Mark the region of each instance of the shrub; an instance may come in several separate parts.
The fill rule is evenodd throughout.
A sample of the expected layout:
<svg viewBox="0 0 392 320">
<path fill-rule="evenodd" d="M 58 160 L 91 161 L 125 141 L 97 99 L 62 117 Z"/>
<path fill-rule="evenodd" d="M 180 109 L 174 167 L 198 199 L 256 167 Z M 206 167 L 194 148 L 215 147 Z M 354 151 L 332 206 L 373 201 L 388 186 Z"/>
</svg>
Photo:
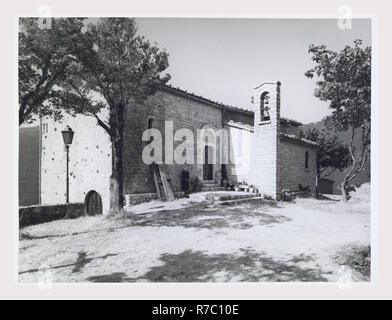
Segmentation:
<svg viewBox="0 0 392 320">
<path fill-rule="evenodd" d="M 280 198 L 282 201 L 286 201 L 290 202 L 294 200 L 295 199 L 294 195 L 290 194 L 288 190 L 284 189 L 283 189 L 280 194 Z"/>
<path fill-rule="evenodd" d="M 201 191 L 202 185 L 201 181 L 200 180 L 197 176 L 193 177 L 192 177 L 190 182 L 191 186 L 191 192 L 196 192 Z"/>
</svg>

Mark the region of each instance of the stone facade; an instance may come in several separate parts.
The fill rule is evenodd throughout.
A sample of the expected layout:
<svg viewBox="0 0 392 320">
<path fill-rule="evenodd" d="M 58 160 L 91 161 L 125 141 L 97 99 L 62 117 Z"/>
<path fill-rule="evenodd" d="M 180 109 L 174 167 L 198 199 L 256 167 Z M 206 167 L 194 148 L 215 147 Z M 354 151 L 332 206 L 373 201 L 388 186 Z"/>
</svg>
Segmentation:
<svg viewBox="0 0 392 320">
<path fill-rule="evenodd" d="M 181 92 L 168 89 L 159 91 L 142 105 L 131 106 L 128 110 L 125 117 L 126 121 L 126 125 L 124 133 L 124 142 L 125 146 L 130 146 L 124 148 L 124 193 L 144 193 L 155 192 L 151 171 L 149 166 L 144 163 L 141 156 L 144 148 L 148 142 L 143 142 L 142 137 L 143 133 L 147 128 L 149 118 L 153 119 L 153 128 L 159 130 L 162 135 L 163 165 L 160 167 L 170 176 L 172 186 L 175 191 L 181 191 L 181 174 L 183 170 L 188 170 L 191 176 L 196 176 L 203 180 L 202 164 L 178 164 L 173 161 L 173 164 L 166 164 L 173 153 L 169 151 L 165 143 L 166 138 L 173 140 L 169 137 L 165 137 L 171 132 L 175 132 L 179 129 L 186 128 L 192 131 L 194 138 L 194 161 L 196 161 L 197 153 L 196 143 L 197 141 L 197 130 L 210 127 L 217 130 L 222 128 L 222 113 L 221 109 L 211 105 L 184 97 Z M 173 122 L 173 130 L 168 130 L 169 121 Z M 173 150 L 182 142 L 174 141 Z M 213 173 L 220 169 L 220 165 L 216 164 Z M 218 154 L 217 163 L 219 163 L 219 156 L 220 150 L 215 151 Z"/>
<path fill-rule="evenodd" d="M 182 136 L 174 136 L 174 144 L 172 149 L 164 142 L 173 140 L 170 136 L 176 133 L 178 129 L 187 129 L 193 134 L 194 150 L 194 161 L 198 161 L 197 137 L 200 129 L 218 130 L 226 128 L 227 137 L 219 137 L 216 149 L 211 151 L 217 156 L 212 167 L 212 179 L 221 168 L 221 161 L 227 165 L 228 178 L 234 182 L 245 181 L 256 186 L 262 193 L 277 198 L 282 189 L 297 190 L 299 184 L 313 187 L 315 171 L 315 147 L 303 140 L 291 138 L 297 130 L 295 121 L 283 121 L 280 117 L 280 82 L 267 82 L 255 88 L 255 108 L 254 112 L 223 105 L 169 86 L 162 87 L 143 103 L 128 106 L 125 111 L 123 158 L 124 190 L 126 199 L 134 199 L 136 194 L 149 194 L 153 199 L 155 190 L 150 166 L 143 161 L 142 156 L 144 149 L 150 141 L 142 141 L 143 134 L 147 128 L 158 129 L 162 136 L 162 169 L 170 178 L 174 192 L 181 192 L 181 173 L 186 169 L 192 177 L 197 177 L 203 182 L 203 163 L 166 163 L 173 158 L 173 151 L 184 141 Z M 42 119 L 41 132 L 42 139 L 41 158 L 41 194 L 42 204 L 57 204 L 65 202 L 65 150 L 61 135 L 61 131 L 67 124 L 75 131 L 74 140 L 70 148 L 70 202 L 84 202 L 88 191 L 95 190 L 102 196 L 103 213 L 109 212 L 109 179 L 111 172 L 111 145 L 108 136 L 92 116 L 65 117 L 61 124 L 48 119 Z M 268 108 L 268 120 L 264 119 L 260 110 L 260 100 L 265 93 L 269 93 Z M 308 168 L 304 168 L 304 153 L 309 152 Z M 224 156 L 224 151 L 229 151 L 228 158 Z M 152 143 L 160 143 L 155 139 Z M 200 158 L 204 159 L 203 151 Z M 105 118 L 105 113 L 100 116 Z"/>
<path fill-rule="evenodd" d="M 38 224 L 52 221 L 62 219 L 74 219 L 86 215 L 84 203 L 70 203 L 68 204 L 46 205 L 39 205 L 19 207 L 19 225 L 21 228 L 26 226 Z"/>
<path fill-rule="evenodd" d="M 297 192 L 300 184 L 303 188 L 309 186 L 310 190 L 314 190 L 316 167 L 316 144 L 307 141 L 298 137 L 299 132 L 298 127 L 300 123 L 290 120 L 280 118 L 280 82 L 269 81 L 271 82 L 265 82 L 255 88 L 254 93 L 254 102 L 255 106 L 254 115 L 254 135 L 252 143 L 251 166 L 251 174 L 248 179 L 250 183 L 254 185 L 264 194 L 278 199 L 280 194 L 284 189 Z M 268 95 L 268 106 L 263 105 L 263 98 Z M 305 154 L 308 154 L 307 166 L 305 169 Z M 266 106 L 268 117 L 265 118 Z"/>
<path fill-rule="evenodd" d="M 309 187 L 311 191 L 314 191 L 315 187 L 316 157 L 316 149 L 305 144 L 291 142 L 287 140 L 280 139 L 277 157 L 277 191 L 279 192 L 284 189 L 291 190 L 298 190 L 300 183 L 304 188 Z M 305 167 L 305 155 L 308 151 L 308 168 Z"/>
<path fill-rule="evenodd" d="M 277 156 L 280 110 L 280 82 L 265 82 L 254 89 L 254 103 L 255 107 L 254 114 L 254 134 L 252 143 L 251 168 L 252 175 L 250 177 L 250 183 L 254 185 L 264 194 L 276 198 L 278 192 L 277 177 Z M 264 120 L 260 108 L 262 101 L 262 97 L 269 94 L 269 119 Z"/>
<path fill-rule="evenodd" d="M 42 119 L 41 132 L 42 139 L 41 154 L 41 204 L 48 205 L 60 204 L 65 203 L 66 183 L 66 154 L 61 132 L 67 124 L 71 126 L 75 133 L 72 145 L 69 150 L 69 200 L 71 203 L 84 202 L 86 196 L 89 191 L 94 190 L 98 192 L 102 197 L 103 205 L 107 212 L 109 205 L 109 180 L 111 173 L 111 145 L 108 136 L 101 127 L 97 126 L 96 121 L 93 117 L 81 116 L 76 117 L 66 116 L 61 124 L 48 118 Z"/>
</svg>

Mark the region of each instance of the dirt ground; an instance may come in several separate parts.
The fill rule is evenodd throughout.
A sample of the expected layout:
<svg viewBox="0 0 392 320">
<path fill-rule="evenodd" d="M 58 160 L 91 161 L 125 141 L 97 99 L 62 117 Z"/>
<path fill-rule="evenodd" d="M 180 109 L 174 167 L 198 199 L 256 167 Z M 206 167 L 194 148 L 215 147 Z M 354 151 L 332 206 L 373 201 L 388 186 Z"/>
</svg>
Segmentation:
<svg viewBox="0 0 392 320">
<path fill-rule="evenodd" d="M 298 199 L 291 203 L 266 201 L 262 203 L 251 203 L 233 206 L 217 206 L 198 201 L 180 200 L 174 204 L 166 205 L 158 202 L 134 207 L 134 213 L 123 217 L 98 216 L 56 221 L 20 229 L 19 256 L 19 281 L 26 282 L 208 282 L 244 281 L 248 282 L 271 281 L 311 281 L 315 282 L 348 280 L 359 281 L 368 281 L 369 277 L 350 267 L 342 266 L 341 254 L 370 244 L 370 185 L 363 185 L 346 205 L 335 198 L 330 200 Z"/>
</svg>

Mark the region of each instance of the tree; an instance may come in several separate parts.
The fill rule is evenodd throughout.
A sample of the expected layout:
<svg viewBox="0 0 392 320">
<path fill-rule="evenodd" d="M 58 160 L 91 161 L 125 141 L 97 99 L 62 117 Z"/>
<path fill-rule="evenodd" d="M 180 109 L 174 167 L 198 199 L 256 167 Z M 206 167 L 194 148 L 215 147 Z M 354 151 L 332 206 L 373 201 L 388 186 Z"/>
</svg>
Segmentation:
<svg viewBox="0 0 392 320">
<path fill-rule="evenodd" d="M 350 163 L 350 154 L 347 146 L 340 141 L 338 137 L 329 133 L 325 130 L 320 130 L 316 128 L 308 130 L 301 135 L 306 139 L 317 142 L 318 146 L 316 157 L 316 180 L 315 197 L 319 198 L 319 184 L 320 180 L 329 176 L 337 170 L 341 171 L 347 167 Z"/>
<path fill-rule="evenodd" d="M 347 46 L 342 50 L 338 52 L 327 49 L 325 45 L 317 46 L 311 45 L 308 52 L 312 54 L 312 60 L 316 63 L 315 67 L 307 71 L 305 75 L 310 78 L 317 76 L 319 80 L 316 83 L 317 87 L 315 91 L 315 96 L 324 101 L 329 101 L 329 106 L 332 110 L 332 114 L 326 120 L 335 131 L 350 131 L 350 137 L 348 147 L 350 158 L 350 164 L 345 173 L 343 181 L 341 185 L 343 202 L 349 200 L 349 184 L 364 168 L 370 153 L 371 109 L 371 47 L 362 48 L 362 40 L 355 40 L 353 47 Z M 359 148 L 354 145 L 354 141 L 359 132 L 361 143 Z"/>
<path fill-rule="evenodd" d="M 168 54 L 157 47 L 141 36 L 137 35 L 137 27 L 134 19 L 122 18 L 102 18 L 95 24 L 89 24 L 82 40 L 83 50 L 79 51 L 77 57 L 80 63 L 74 66 L 73 71 L 74 77 L 68 78 L 61 91 L 61 98 L 62 108 L 72 115 L 80 114 L 95 117 L 99 126 L 101 126 L 109 136 L 112 146 L 112 172 L 110 180 L 110 209 L 113 214 L 123 213 L 124 198 L 123 189 L 123 171 L 122 167 L 123 157 L 123 147 L 124 113 L 127 106 L 133 103 L 140 103 L 155 92 L 158 86 L 167 82 L 171 78 L 168 74 L 161 76 L 162 72 L 168 67 Z M 108 109 L 108 115 L 106 119 L 102 116 L 101 109 Z"/>
<path fill-rule="evenodd" d="M 53 104 L 52 102 L 59 99 L 57 88 L 62 85 L 67 76 L 72 76 L 69 73 L 70 66 L 75 62 L 76 53 L 83 26 L 84 19 L 80 18 L 52 18 L 50 28 L 44 28 L 40 27 L 38 18 L 20 18 L 18 69 L 19 103 L 19 125 L 33 121 L 35 116 L 50 116 L 57 120 L 62 118 L 62 113 L 58 103 Z"/>
</svg>

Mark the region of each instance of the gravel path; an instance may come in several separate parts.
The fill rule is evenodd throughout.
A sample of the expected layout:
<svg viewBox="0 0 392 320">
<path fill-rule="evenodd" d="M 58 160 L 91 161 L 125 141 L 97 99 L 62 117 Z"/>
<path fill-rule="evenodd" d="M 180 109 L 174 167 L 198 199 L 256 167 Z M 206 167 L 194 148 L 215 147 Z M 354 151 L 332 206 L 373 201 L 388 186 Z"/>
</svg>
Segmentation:
<svg viewBox="0 0 392 320">
<path fill-rule="evenodd" d="M 19 282 L 51 281 L 58 282 L 156 282 L 251 281 L 339 281 L 342 269 L 337 262 L 336 255 L 346 248 L 370 245 L 370 191 L 368 186 L 364 186 L 354 196 L 348 205 L 331 200 L 298 199 L 293 203 L 244 204 L 231 207 L 217 207 L 203 203 L 187 202 L 174 209 L 151 212 L 138 210 L 145 213 L 123 217 L 84 217 L 74 220 L 60 220 L 21 229 L 19 249 Z M 354 281 L 369 280 L 353 271 L 351 276 Z"/>
</svg>

